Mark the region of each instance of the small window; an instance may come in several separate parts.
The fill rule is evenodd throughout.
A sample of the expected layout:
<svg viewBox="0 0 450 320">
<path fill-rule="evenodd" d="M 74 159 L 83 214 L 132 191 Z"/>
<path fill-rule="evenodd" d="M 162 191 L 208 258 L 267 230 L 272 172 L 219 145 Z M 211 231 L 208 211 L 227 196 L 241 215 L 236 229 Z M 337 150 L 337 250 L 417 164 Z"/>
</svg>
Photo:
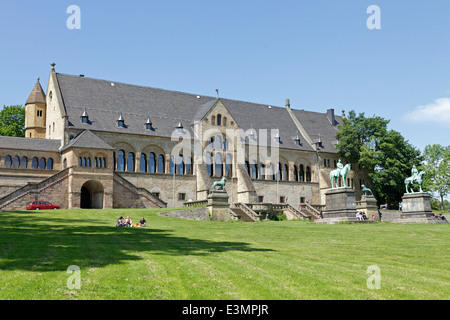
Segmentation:
<svg viewBox="0 0 450 320">
<path fill-rule="evenodd" d="M 286 199 L 285 196 L 280 196 L 280 203 L 285 203 Z"/>
<path fill-rule="evenodd" d="M 160 198 L 160 193 L 158 192 L 154 192 L 151 194 L 158 198 Z"/>
<path fill-rule="evenodd" d="M 178 196 L 178 200 L 180 201 L 184 201 L 186 198 L 186 194 L 184 193 L 179 193 Z"/>
<path fill-rule="evenodd" d="M 264 196 L 258 196 L 258 202 L 263 203 L 264 201 Z"/>
<path fill-rule="evenodd" d="M 11 156 L 7 155 L 9 156 L 6 156 L 4 165 L 5 165 L 6 168 L 11 168 L 12 164 L 12 160 Z"/>
</svg>

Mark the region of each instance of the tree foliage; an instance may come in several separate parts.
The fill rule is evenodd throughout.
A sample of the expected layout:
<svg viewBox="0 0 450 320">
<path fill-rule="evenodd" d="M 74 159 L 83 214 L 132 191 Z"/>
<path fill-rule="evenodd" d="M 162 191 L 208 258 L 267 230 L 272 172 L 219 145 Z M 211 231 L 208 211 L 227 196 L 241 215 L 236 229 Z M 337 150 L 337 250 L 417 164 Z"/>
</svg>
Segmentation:
<svg viewBox="0 0 450 320">
<path fill-rule="evenodd" d="M 388 130 L 387 126 L 390 121 L 379 117 L 365 117 L 364 112 L 357 115 L 354 111 L 350 111 L 349 116 L 340 127 L 336 137 L 340 141 L 337 145 L 340 157 L 344 160 L 351 163 L 361 165 L 362 169 L 368 173 L 369 183 L 379 203 L 389 203 L 391 207 L 396 207 L 401 200 L 401 198 L 405 192 L 404 180 L 411 175 L 411 169 L 413 165 L 419 166 L 421 159 L 421 155 L 420 151 L 406 141 L 400 133 L 394 130 Z"/>
<path fill-rule="evenodd" d="M 425 189 L 437 194 L 439 197 L 441 210 L 444 210 L 444 198 L 450 191 L 450 146 L 442 146 L 438 144 L 431 145 L 427 145 L 424 150 L 423 155 L 424 162 L 423 163 L 426 173 L 423 185 Z"/>
<path fill-rule="evenodd" d="M 25 107 L 18 105 L 11 106 L 4 106 L 0 113 L 0 136 L 6 136 L 25 137 Z"/>
</svg>

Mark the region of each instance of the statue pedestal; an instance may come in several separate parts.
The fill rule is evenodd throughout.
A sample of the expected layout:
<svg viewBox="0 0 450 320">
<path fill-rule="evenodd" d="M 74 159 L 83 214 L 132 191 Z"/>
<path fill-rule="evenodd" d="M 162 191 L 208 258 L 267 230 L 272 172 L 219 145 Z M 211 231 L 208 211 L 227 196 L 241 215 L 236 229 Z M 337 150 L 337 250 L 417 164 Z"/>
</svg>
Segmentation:
<svg viewBox="0 0 450 320">
<path fill-rule="evenodd" d="M 431 195 L 424 192 L 420 192 L 416 193 L 405 194 L 402 198 L 403 207 L 402 208 L 401 218 L 393 221 L 395 223 L 445 223 L 445 221 L 431 218 L 432 214 L 431 203 Z"/>
<path fill-rule="evenodd" d="M 224 190 L 214 190 L 210 191 L 207 197 L 207 206 L 212 221 L 230 221 L 231 219 L 229 212 L 228 193 Z"/>
<path fill-rule="evenodd" d="M 363 195 L 361 199 L 361 200 L 356 202 L 356 207 L 357 211 L 364 211 L 366 215 L 369 220 L 372 220 L 372 215 L 374 216 L 376 221 L 380 221 L 380 218 L 378 212 L 377 202 L 374 196 L 372 195 Z"/>
<path fill-rule="evenodd" d="M 326 203 L 327 207 L 323 213 L 324 218 L 315 220 L 315 223 L 320 224 L 334 224 L 342 222 L 361 222 L 356 217 L 356 204 L 355 200 L 354 191 L 352 188 L 344 187 L 346 188 L 341 188 L 331 189 L 327 190 L 325 194 L 326 198 Z"/>
</svg>

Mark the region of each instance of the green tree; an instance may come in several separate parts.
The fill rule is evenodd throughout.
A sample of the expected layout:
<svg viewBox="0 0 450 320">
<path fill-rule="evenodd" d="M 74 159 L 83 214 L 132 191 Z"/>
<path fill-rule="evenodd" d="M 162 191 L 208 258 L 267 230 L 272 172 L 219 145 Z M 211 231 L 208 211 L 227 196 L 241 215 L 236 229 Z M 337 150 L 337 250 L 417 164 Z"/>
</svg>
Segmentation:
<svg viewBox="0 0 450 320">
<path fill-rule="evenodd" d="M 20 105 L 14 105 L 12 106 L 4 106 L 0 113 L 0 136 L 8 136 L 25 137 L 25 108 Z"/>
<path fill-rule="evenodd" d="M 354 111 L 350 111 L 349 116 L 340 127 L 336 137 L 339 142 L 337 146 L 341 158 L 346 161 L 355 164 L 359 164 L 367 173 L 369 178 L 369 182 L 379 203 L 389 203 L 391 207 L 397 206 L 405 192 L 404 182 L 405 178 L 411 176 L 411 169 L 413 165 L 419 166 L 421 159 L 421 154 L 419 150 L 414 147 L 398 132 L 394 130 L 388 130 L 387 126 L 390 121 L 379 117 L 365 117 L 364 112 L 357 115 Z"/>
<path fill-rule="evenodd" d="M 425 189 L 437 194 L 440 199 L 440 204 L 441 210 L 444 210 L 444 198 L 450 191 L 450 146 L 442 146 L 438 144 L 434 144 L 432 145 L 427 145 L 423 152 L 423 157 L 424 159 L 423 164 L 426 174 L 423 185 Z"/>
</svg>

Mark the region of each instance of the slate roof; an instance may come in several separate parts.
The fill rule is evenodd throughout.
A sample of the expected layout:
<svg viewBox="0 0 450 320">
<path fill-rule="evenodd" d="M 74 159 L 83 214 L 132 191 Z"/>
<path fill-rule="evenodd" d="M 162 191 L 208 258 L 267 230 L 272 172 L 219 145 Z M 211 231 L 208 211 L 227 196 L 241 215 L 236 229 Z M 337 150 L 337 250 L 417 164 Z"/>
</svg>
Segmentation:
<svg viewBox="0 0 450 320">
<path fill-rule="evenodd" d="M 194 122 L 202 119 L 218 98 L 148 87 L 132 85 L 116 82 L 56 73 L 57 78 L 68 117 L 69 124 L 72 128 L 99 131 L 104 131 L 155 136 L 170 137 L 180 121 L 183 125 L 184 129 L 190 131 L 193 138 L 192 126 Z M 220 98 L 240 128 L 245 131 L 253 127 L 257 132 L 261 129 L 267 129 L 270 136 L 270 129 L 279 129 L 281 141 L 280 148 L 315 151 L 299 132 L 294 122 L 285 108 L 254 103 Z M 309 112 L 307 113 L 292 109 L 298 117 L 308 133 L 314 135 L 320 131 L 325 151 L 337 152 L 331 142 L 334 138 L 336 130 L 330 123 L 325 113 Z M 152 120 L 154 130 L 145 130 L 145 124 L 149 115 Z M 81 116 L 86 109 L 89 116 L 89 124 L 81 123 Z M 118 127 L 117 121 L 121 115 L 125 121 L 125 128 Z M 294 140 L 297 135 L 301 138 L 301 146 L 296 145 Z"/>
<path fill-rule="evenodd" d="M 49 151 L 54 151 L 58 152 L 61 145 L 61 141 L 59 140 L 46 139 L 32 138 L 14 137 L 4 136 L 0 136 L 0 148 L 18 150 Z"/>
<path fill-rule="evenodd" d="M 332 126 L 328 118 L 326 113 L 320 113 L 302 110 L 291 109 L 295 116 L 300 122 L 310 137 L 314 142 L 320 139 L 324 148 L 320 148 L 320 152 L 324 152 L 337 153 L 338 151 L 335 147 L 337 140 L 335 136 L 338 131 L 338 127 L 342 124 L 342 117 L 335 115 L 336 126 Z"/>
<path fill-rule="evenodd" d="M 64 150 L 72 147 L 76 147 L 96 149 L 101 149 L 114 150 L 114 148 L 97 136 L 89 130 L 85 130 L 72 139 L 62 150 Z"/>
<path fill-rule="evenodd" d="M 45 93 L 44 92 L 41 86 L 38 78 L 36 83 L 25 104 L 42 103 L 46 103 Z"/>
</svg>

